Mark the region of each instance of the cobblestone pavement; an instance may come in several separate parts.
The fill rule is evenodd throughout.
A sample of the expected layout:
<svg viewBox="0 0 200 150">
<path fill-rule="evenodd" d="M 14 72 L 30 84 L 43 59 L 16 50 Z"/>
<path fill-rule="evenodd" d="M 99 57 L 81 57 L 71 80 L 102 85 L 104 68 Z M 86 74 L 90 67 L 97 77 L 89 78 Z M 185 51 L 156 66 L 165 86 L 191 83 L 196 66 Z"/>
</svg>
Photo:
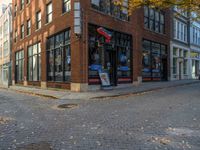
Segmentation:
<svg viewBox="0 0 200 150">
<path fill-rule="evenodd" d="M 162 150 L 200 150 L 200 84 L 194 84 L 181 87 L 167 89 L 163 89 L 158 91 L 146 93 L 142 95 L 114 98 L 116 99 L 96 100 L 78 100 L 74 101 L 62 100 L 50 100 L 32 96 L 25 95 L 4 90 L 0 90 L 0 150 L 75 150 Z M 71 109 L 63 109 L 57 108 L 57 105 L 73 102 L 79 105 Z"/>
</svg>

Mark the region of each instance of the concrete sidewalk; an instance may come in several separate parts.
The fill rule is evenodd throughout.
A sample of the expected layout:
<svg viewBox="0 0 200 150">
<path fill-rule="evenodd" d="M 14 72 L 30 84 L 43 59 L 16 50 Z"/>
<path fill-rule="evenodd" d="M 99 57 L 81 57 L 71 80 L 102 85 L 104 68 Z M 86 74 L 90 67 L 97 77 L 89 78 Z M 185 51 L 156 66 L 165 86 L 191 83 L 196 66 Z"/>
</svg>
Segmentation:
<svg viewBox="0 0 200 150">
<path fill-rule="evenodd" d="M 78 100 L 83 99 L 87 100 L 92 99 L 109 98 L 122 96 L 138 94 L 151 91 L 173 87 L 181 86 L 186 85 L 198 83 L 199 85 L 200 81 L 200 80 L 180 80 L 182 81 L 178 81 L 158 82 L 153 82 L 141 83 L 140 85 L 136 86 L 135 86 L 132 84 L 126 84 L 120 85 L 114 88 L 112 89 L 114 90 L 99 90 L 86 92 L 82 92 L 78 93 L 65 90 L 43 89 L 32 87 L 15 86 L 11 86 L 10 89 L 11 90 L 22 93 L 40 96 L 56 99 L 65 100 Z"/>
</svg>

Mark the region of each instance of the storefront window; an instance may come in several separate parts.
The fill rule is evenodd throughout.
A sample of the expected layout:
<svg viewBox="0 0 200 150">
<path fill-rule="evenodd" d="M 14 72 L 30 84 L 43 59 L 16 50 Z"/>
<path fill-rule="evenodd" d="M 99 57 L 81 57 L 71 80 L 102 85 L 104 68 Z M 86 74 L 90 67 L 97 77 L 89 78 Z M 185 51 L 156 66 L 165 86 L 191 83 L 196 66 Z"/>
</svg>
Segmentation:
<svg viewBox="0 0 200 150">
<path fill-rule="evenodd" d="M 16 82 L 19 82 L 24 80 L 24 51 L 22 50 L 17 52 L 16 51 L 15 62 L 15 74 Z"/>
<path fill-rule="evenodd" d="M 166 46 L 158 43 L 147 41 L 149 40 L 144 40 L 143 43 L 143 58 L 142 60 L 143 68 L 142 72 L 143 80 L 162 80 L 162 78 L 166 77 L 167 71 L 167 57 L 166 59 L 167 53 Z"/>
<path fill-rule="evenodd" d="M 47 63 L 49 64 L 48 67 L 48 81 L 52 81 L 61 82 L 65 81 L 68 82 L 70 81 L 71 73 L 71 58 L 70 39 L 70 30 L 68 30 L 52 37 L 47 40 Z"/>
<path fill-rule="evenodd" d="M 117 34 L 120 36 L 115 38 L 118 40 L 120 40 L 120 45 L 117 46 L 116 49 L 118 53 L 118 77 L 124 78 L 125 77 L 130 77 L 131 75 L 131 58 L 130 58 L 131 56 L 130 39 L 131 41 L 130 36 L 123 35 L 121 34 Z"/>
<path fill-rule="evenodd" d="M 36 44 L 28 47 L 28 80 L 31 81 L 40 81 L 41 75 L 41 65 L 40 67 L 41 61 L 41 44 L 39 43 Z"/>
</svg>

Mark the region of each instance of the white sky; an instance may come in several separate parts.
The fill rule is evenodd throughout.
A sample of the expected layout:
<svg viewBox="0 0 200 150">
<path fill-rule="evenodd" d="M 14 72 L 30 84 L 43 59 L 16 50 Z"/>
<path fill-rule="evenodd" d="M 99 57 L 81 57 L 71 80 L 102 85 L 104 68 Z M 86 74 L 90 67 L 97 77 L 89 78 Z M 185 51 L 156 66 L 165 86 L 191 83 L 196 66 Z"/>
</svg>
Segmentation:
<svg viewBox="0 0 200 150">
<path fill-rule="evenodd" d="M 12 2 L 12 0 L 0 0 L 0 4 L 8 4 Z"/>
</svg>

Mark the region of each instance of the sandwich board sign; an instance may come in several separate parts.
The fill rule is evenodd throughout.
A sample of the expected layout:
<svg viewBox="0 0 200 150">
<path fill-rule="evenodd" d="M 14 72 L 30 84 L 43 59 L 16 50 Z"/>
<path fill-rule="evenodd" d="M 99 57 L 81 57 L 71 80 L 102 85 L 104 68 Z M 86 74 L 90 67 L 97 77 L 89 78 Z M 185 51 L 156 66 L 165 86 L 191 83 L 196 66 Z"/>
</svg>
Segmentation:
<svg viewBox="0 0 200 150">
<path fill-rule="evenodd" d="M 106 88 L 111 87 L 111 85 L 109 75 L 107 72 L 99 72 L 99 76 L 101 81 L 101 85 L 103 89 Z"/>
</svg>

